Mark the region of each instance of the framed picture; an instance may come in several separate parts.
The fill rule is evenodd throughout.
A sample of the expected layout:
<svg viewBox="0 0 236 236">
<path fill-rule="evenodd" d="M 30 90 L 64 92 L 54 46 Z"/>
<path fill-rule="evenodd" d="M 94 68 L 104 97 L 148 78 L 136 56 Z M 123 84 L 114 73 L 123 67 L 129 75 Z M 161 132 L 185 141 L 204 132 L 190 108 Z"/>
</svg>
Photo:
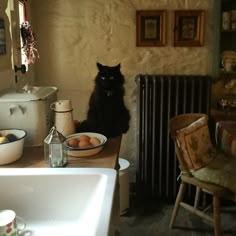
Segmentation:
<svg viewBox="0 0 236 236">
<path fill-rule="evenodd" d="M 176 12 L 175 10 L 174 23 L 174 46 L 185 46 L 190 47 L 197 46 L 201 46 L 203 45 L 204 37 L 204 30 L 205 12 L 202 10 L 177 10 Z"/>
<path fill-rule="evenodd" d="M 139 10 L 137 11 L 136 12 L 136 46 L 141 47 L 148 46 L 152 47 L 159 46 L 165 46 L 166 42 L 166 11 L 164 10 Z"/>
</svg>

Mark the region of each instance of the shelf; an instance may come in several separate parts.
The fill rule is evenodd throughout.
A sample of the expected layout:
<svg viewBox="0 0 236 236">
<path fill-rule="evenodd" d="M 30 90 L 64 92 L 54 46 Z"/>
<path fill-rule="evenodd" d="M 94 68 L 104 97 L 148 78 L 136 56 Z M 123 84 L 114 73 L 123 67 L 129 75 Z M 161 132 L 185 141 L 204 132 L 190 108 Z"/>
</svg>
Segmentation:
<svg viewBox="0 0 236 236">
<path fill-rule="evenodd" d="M 223 69 L 221 70 L 220 71 L 220 75 L 227 76 L 236 76 L 236 71 L 231 71 L 229 72 L 223 70 Z"/>
<path fill-rule="evenodd" d="M 236 33 L 236 30 L 221 30 L 221 33 Z"/>
<path fill-rule="evenodd" d="M 226 110 L 214 108 L 211 108 L 211 116 L 217 123 L 217 121 L 228 120 L 236 120 L 236 111 L 234 110 Z"/>
</svg>

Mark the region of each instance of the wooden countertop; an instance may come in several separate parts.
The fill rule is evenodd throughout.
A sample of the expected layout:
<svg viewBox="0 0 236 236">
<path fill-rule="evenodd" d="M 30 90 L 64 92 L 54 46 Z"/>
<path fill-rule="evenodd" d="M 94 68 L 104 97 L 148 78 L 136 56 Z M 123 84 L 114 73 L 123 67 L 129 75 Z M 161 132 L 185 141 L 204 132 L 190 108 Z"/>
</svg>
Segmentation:
<svg viewBox="0 0 236 236">
<path fill-rule="evenodd" d="M 102 151 L 97 154 L 87 157 L 75 158 L 77 157 L 68 157 L 68 162 L 66 167 L 83 167 L 92 168 L 90 167 L 97 168 L 106 168 L 119 169 L 119 165 L 118 160 L 121 142 L 121 136 L 113 138 L 109 138 Z M 39 147 L 25 147 L 24 150 L 23 155 L 20 159 L 13 163 L 6 165 L 0 166 L 2 168 L 23 168 L 32 167 L 30 168 L 37 167 L 48 167 L 46 160 L 44 158 L 44 152 L 43 145 Z"/>
</svg>

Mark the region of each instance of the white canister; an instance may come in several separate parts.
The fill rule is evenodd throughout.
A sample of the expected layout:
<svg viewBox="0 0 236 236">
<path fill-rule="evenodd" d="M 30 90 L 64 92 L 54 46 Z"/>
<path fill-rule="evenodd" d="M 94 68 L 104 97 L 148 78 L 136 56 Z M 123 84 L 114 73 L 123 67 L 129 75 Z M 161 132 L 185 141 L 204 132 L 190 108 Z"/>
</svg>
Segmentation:
<svg viewBox="0 0 236 236">
<path fill-rule="evenodd" d="M 119 181 L 120 189 L 119 187 L 120 203 L 120 215 L 122 215 L 126 213 L 128 211 L 130 202 L 129 201 L 129 194 L 130 190 L 129 185 L 129 168 L 130 164 L 128 160 L 121 158 L 119 158 L 119 163 L 120 167 L 119 172 Z"/>
<path fill-rule="evenodd" d="M 55 113 L 55 120 L 54 125 L 56 128 L 58 132 L 59 132 L 66 137 L 67 136 L 71 134 L 75 133 L 75 127 L 73 119 L 73 113 L 72 115 L 73 110 L 72 105 L 70 100 L 59 100 L 54 103 L 51 104 L 51 108 Z"/>
</svg>

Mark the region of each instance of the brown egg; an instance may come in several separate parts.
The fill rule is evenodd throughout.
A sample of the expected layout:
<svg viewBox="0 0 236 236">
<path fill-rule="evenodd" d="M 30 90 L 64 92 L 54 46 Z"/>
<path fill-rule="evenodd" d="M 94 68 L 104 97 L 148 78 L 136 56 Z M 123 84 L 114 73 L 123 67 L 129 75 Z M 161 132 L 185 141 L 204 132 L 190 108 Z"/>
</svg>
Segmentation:
<svg viewBox="0 0 236 236">
<path fill-rule="evenodd" d="M 100 144 L 100 140 L 98 138 L 94 137 L 92 137 L 92 139 L 91 137 L 89 142 L 94 146 L 96 146 Z"/>
<path fill-rule="evenodd" d="M 80 140 L 78 146 L 80 148 L 86 148 L 90 146 L 91 146 L 90 142 L 85 140 Z"/>
<path fill-rule="evenodd" d="M 80 137 L 79 135 L 79 139 L 80 141 L 84 140 L 89 141 L 90 139 L 90 137 L 86 135 L 81 135 Z"/>
<path fill-rule="evenodd" d="M 71 147 L 78 147 L 78 144 L 79 142 L 77 138 L 73 138 L 68 141 L 68 145 Z"/>
</svg>

